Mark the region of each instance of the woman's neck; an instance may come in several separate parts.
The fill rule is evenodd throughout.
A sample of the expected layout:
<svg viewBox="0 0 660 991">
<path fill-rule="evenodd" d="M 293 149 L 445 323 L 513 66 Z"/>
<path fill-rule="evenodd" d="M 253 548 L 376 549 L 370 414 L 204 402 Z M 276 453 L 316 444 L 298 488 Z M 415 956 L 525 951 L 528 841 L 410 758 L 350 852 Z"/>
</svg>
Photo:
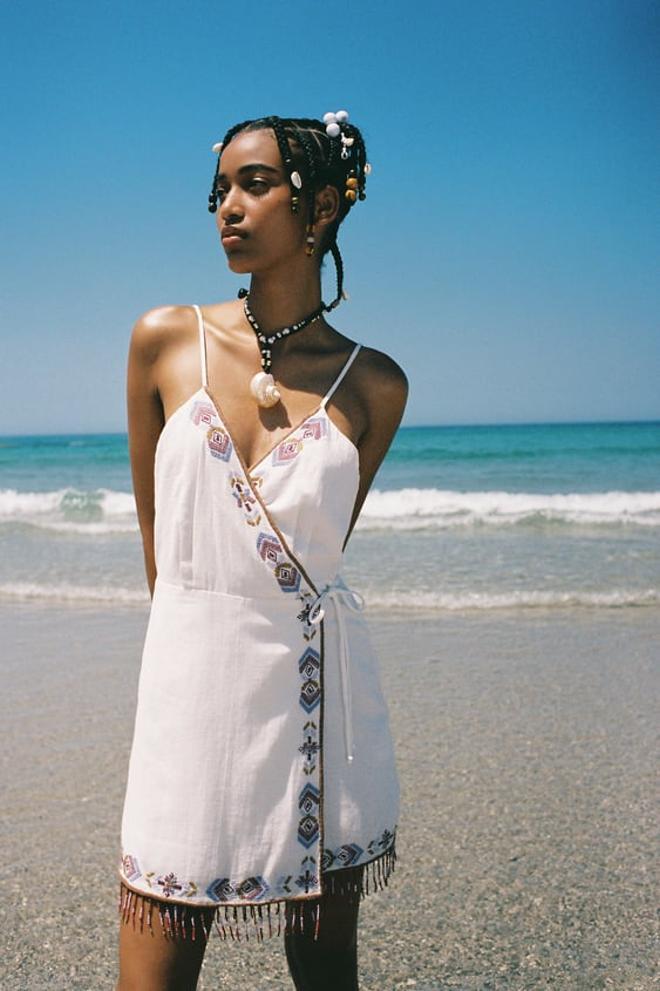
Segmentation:
<svg viewBox="0 0 660 991">
<path fill-rule="evenodd" d="M 301 320 L 321 305 L 320 271 L 308 265 L 304 270 L 296 272 L 288 271 L 284 277 L 282 271 L 253 274 L 250 282 L 249 299 L 250 310 L 262 329 L 267 334 Z"/>
</svg>

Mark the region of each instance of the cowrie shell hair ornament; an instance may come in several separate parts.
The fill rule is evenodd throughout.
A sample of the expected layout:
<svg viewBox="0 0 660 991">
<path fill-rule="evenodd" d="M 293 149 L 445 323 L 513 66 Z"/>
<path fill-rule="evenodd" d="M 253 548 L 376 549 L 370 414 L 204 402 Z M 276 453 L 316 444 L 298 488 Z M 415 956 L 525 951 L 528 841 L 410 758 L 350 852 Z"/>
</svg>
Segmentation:
<svg viewBox="0 0 660 991">
<path fill-rule="evenodd" d="M 212 152 L 217 153 L 219 154 L 222 150 L 223 146 L 223 142 L 218 142 L 212 145 Z"/>
<path fill-rule="evenodd" d="M 298 171 L 293 171 L 290 176 L 290 180 L 293 186 L 299 190 L 302 186 L 302 180 L 300 175 Z"/>
</svg>

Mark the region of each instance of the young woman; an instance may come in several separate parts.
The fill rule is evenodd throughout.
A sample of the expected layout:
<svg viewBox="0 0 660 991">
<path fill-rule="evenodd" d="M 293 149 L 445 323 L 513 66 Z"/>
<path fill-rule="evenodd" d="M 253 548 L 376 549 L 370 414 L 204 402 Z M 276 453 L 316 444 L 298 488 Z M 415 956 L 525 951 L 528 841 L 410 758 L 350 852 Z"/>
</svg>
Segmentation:
<svg viewBox="0 0 660 991">
<path fill-rule="evenodd" d="M 399 791 L 387 711 L 360 598 L 339 576 L 343 551 L 372 482 L 401 420 L 407 396 L 407 377 L 392 359 L 341 334 L 324 317 L 344 296 L 337 229 L 353 205 L 364 198 L 369 167 L 361 134 L 342 110 L 319 119 L 265 118 L 236 125 L 213 150 L 219 155 L 209 202 L 231 270 L 251 277 L 234 302 L 157 308 L 140 317 L 132 333 L 128 366 L 129 448 L 151 601 L 123 817 L 120 871 L 120 991 L 195 988 L 211 925 L 226 939 L 250 939 L 283 933 L 289 967 L 297 991 L 350 991 L 357 988 L 357 918 L 360 897 L 385 884 L 394 865 Z M 328 306 L 321 301 L 321 259 L 330 251 L 337 267 L 337 294 Z"/>
</svg>

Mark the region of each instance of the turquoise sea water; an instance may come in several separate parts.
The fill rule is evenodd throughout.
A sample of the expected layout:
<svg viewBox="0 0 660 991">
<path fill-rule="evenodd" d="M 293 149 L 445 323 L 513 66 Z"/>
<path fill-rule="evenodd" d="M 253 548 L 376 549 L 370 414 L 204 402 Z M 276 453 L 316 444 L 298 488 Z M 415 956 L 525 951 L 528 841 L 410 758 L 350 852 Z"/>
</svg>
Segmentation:
<svg viewBox="0 0 660 991">
<path fill-rule="evenodd" d="M 648 422 L 417 427 L 401 427 L 376 479 L 346 552 L 346 578 L 363 592 L 370 606 L 410 610 L 660 607 L 660 421 Z M 0 437 L 0 597 L 70 603 L 143 603 L 148 601 L 131 483 L 126 436 L 121 434 Z"/>
</svg>

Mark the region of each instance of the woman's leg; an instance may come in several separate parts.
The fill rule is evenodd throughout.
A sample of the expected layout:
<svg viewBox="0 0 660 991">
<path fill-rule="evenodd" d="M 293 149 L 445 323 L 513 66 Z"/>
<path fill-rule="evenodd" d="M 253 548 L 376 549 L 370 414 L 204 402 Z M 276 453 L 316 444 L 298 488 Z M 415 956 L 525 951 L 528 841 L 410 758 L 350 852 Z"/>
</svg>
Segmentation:
<svg viewBox="0 0 660 991">
<path fill-rule="evenodd" d="M 320 901 L 320 925 L 317 939 L 313 940 L 314 920 L 313 906 L 309 905 L 304 906 L 304 933 L 287 932 L 284 938 L 287 961 L 297 991 L 358 991 L 357 954 L 357 928 L 359 909 L 359 886 L 363 867 L 348 871 L 341 870 L 342 879 L 349 879 L 357 890 L 345 890 L 351 886 L 342 884 L 343 892 L 326 890 Z M 292 912 L 287 910 L 287 918 L 291 929 Z"/>
<path fill-rule="evenodd" d="M 119 952 L 120 973 L 115 991 L 195 991 L 207 943 L 204 927 L 200 922 L 205 921 L 207 933 L 212 923 L 213 910 L 198 910 L 194 913 L 195 923 L 195 939 L 191 939 L 191 913 L 187 911 L 185 938 L 179 932 L 172 932 L 170 925 L 166 925 L 165 934 L 162 929 L 158 908 L 153 904 L 151 915 L 151 928 L 147 923 L 149 901 L 138 896 L 135 917 L 130 913 L 127 921 L 120 919 Z M 139 917 L 141 907 L 143 911 L 142 926 Z"/>
</svg>

